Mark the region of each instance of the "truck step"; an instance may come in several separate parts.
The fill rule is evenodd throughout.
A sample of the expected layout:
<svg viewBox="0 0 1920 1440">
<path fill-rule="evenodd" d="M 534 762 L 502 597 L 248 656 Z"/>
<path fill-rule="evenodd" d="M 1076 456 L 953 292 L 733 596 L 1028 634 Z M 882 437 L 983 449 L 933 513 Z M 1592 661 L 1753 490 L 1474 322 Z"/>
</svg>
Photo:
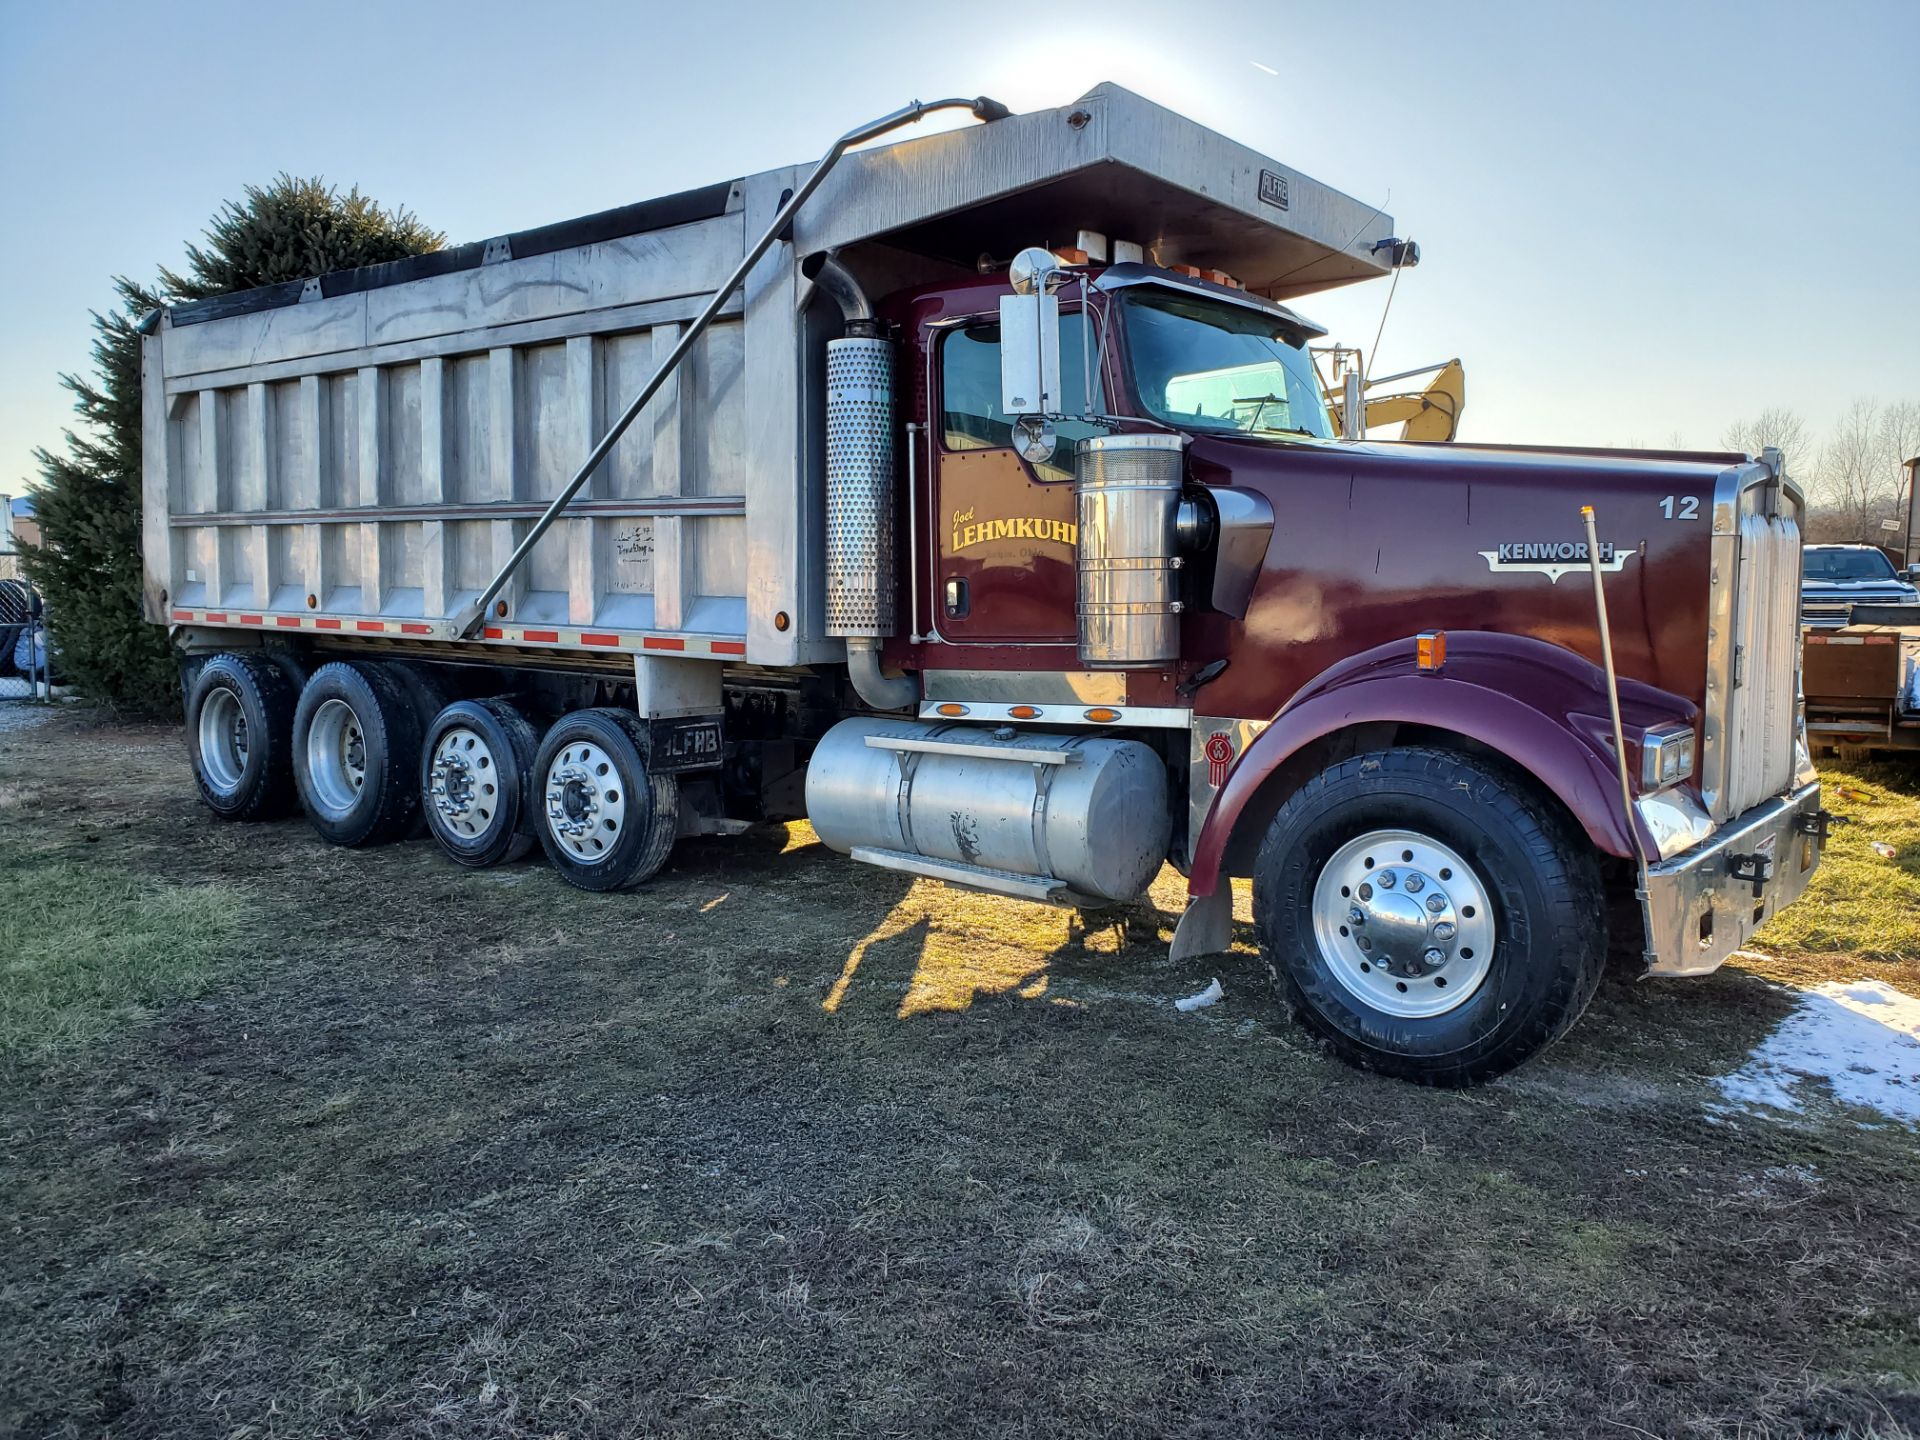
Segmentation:
<svg viewBox="0 0 1920 1440">
<path fill-rule="evenodd" d="M 1055 747 L 999 744 L 938 739 L 870 735 L 865 738 L 866 747 L 888 751 L 958 756 L 1049 765 L 1065 765 L 1080 758 L 1074 751 Z"/>
<path fill-rule="evenodd" d="M 855 846 L 849 853 L 853 859 L 890 870 L 935 879 L 964 888 L 1008 896 L 1039 903 L 1062 904 L 1070 902 L 1070 891 L 1065 881 L 1052 877 L 1038 877 L 876 847 Z"/>
</svg>

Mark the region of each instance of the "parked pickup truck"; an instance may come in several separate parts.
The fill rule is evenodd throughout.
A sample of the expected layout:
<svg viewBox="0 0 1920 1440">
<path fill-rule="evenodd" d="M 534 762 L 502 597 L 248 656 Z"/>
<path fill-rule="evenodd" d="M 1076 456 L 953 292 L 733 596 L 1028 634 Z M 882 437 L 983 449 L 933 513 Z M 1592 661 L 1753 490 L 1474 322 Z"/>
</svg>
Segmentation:
<svg viewBox="0 0 1920 1440">
<path fill-rule="evenodd" d="M 799 815 L 850 860 L 1023 901 L 1089 907 L 1134 901 L 1171 862 L 1190 893 L 1171 950 L 1188 959 L 1233 943 L 1233 881 L 1247 876 L 1265 963 L 1304 1021 L 1351 1061 L 1428 1083 L 1465 1084 L 1512 1067 L 1563 1033 L 1594 994 L 1611 938 L 1662 977 L 1708 973 L 1808 883 L 1826 826 L 1798 723 L 1801 494 L 1778 456 L 1374 442 L 1335 434 L 1308 347 L 1324 331 L 1296 306 L 1315 291 L 1390 275 L 1419 256 L 1380 210 L 1112 85 L 1058 108 L 1013 116 L 989 99 L 917 103 L 848 132 L 821 159 L 410 260 L 174 307 L 151 318 L 143 357 L 146 603 L 180 648 L 195 779 L 214 814 L 247 821 L 301 805 L 326 841 L 359 846 L 426 829 L 455 864 L 493 866 L 538 845 L 562 880 L 593 893 L 644 883 L 682 837 Z M 940 108 L 968 108 L 981 124 L 882 147 L 854 148 Z"/>
<path fill-rule="evenodd" d="M 1853 605 L 1911 605 L 1920 603 L 1920 589 L 1904 580 L 1884 551 L 1868 545 L 1817 544 L 1805 546 L 1801 602 L 1801 623 L 1814 629 L 1847 626 Z"/>
</svg>

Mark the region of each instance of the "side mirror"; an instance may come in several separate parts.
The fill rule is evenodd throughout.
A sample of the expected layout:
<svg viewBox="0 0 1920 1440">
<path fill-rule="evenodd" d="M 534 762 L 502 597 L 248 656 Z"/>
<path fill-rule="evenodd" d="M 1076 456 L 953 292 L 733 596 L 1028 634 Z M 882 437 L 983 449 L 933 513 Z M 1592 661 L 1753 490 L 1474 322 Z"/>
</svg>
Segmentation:
<svg viewBox="0 0 1920 1440">
<path fill-rule="evenodd" d="M 1059 343 L 1059 304 L 1057 296 L 1040 289 L 1031 293 L 1003 296 L 999 302 L 1001 349 L 1002 411 L 1013 417 L 1036 416 L 1062 413 Z"/>
</svg>

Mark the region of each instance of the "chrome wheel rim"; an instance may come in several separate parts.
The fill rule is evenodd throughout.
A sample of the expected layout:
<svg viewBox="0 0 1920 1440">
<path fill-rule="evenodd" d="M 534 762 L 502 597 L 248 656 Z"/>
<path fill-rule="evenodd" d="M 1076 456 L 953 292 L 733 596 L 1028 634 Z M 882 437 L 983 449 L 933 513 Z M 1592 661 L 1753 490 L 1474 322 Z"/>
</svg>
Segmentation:
<svg viewBox="0 0 1920 1440">
<path fill-rule="evenodd" d="M 491 827 L 499 810 L 499 780 L 497 763 L 483 736 L 466 726 L 455 726 L 446 731 L 436 745 L 431 760 L 428 801 L 448 832 L 462 839 L 477 839 Z"/>
<path fill-rule="evenodd" d="M 322 810 L 337 816 L 346 814 L 354 806 L 366 783 L 366 754 L 364 732 L 352 707 L 341 699 L 328 699 L 316 711 L 309 729 L 306 751 L 307 768 L 314 800 Z"/>
<path fill-rule="evenodd" d="M 583 741 L 564 746 L 549 765 L 545 779 L 546 812 L 548 829 L 562 850 L 579 864 L 594 865 L 608 858 L 623 832 L 628 799 L 625 785 L 611 756 L 596 744 Z"/>
<path fill-rule="evenodd" d="M 1364 833 L 1337 849 L 1322 869 L 1312 897 L 1314 939 L 1332 975 L 1352 996 L 1375 1009 L 1400 1018 L 1432 1018 L 1462 1006 L 1485 983 L 1497 938 L 1487 886 L 1459 853 L 1430 837 L 1409 830 L 1385 829 Z"/>
<path fill-rule="evenodd" d="M 214 790 L 223 795 L 230 795 L 239 788 L 249 753 L 250 738 L 244 712 L 237 695 L 229 689 L 213 690 L 206 698 L 199 716 L 197 740 L 203 773 Z"/>
</svg>

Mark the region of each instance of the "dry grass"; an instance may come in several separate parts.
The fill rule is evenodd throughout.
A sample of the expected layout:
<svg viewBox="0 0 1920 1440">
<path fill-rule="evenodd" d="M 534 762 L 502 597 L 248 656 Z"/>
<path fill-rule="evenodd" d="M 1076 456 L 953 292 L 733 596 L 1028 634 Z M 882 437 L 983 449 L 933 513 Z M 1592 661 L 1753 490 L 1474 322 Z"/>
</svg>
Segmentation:
<svg viewBox="0 0 1920 1440">
<path fill-rule="evenodd" d="M 233 889 L 217 884 L 187 886 L 127 878 L 74 859 L 45 856 L 0 829 L 0 1064 L 19 1063 L 59 1048 L 88 1042 L 147 1015 L 149 1005 L 199 992 L 218 974 L 221 958 L 231 954 L 241 901 Z"/>
<path fill-rule="evenodd" d="M 1920 761 L 1893 761 L 1845 769 L 1829 765 L 1822 768 L 1823 805 L 1848 822 L 1831 835 L 1820 867 L 1801 902 L 1773 919 L 1757 937 L 1757 947 L 1770 953 L 1859 956 L 1904 966 L 1908 979 L 1920 979 Z M 1890 857 L 1874 850 L 1876 844 L 1893 849 Z"/>
<path fill-rule="evenodd" d="M 8 1167 L 0 1195 L 0 1436 L 1111 1435 L 1898 1435 L 1920 1420 L 1920 1197 L 1913 1134 L 1831 1116 L 1794 1126 L 1710 1116 L 1711 1076 L 1733 1069 L 1789 1002 L 1748 972 L 1658 986 L 1613 977 L 1569 1042 L 1502 1085 L 1439 1095 L 1353 1073 L 1317 1053 L 1272 1002 L 1246 945 L 1217 963 L 1228 1001 L 1190 1016 L 1167 1003 L 1209 978 L 1166 966 L 1164 916 L 1142 909 L 1083 918 L 914 884 L 827 856 L 803 827 L 684 847 L 657 883 L 629 897 L 581 897 L 533 865 L 469 875 L 417 843 L 362 854 L 326 849 L 297 823 L 223 828 L 197 810 L 173 734 L 62 728 L 0 738 L 1 828 L 29 819 L 36 862 L 134 899 L 197 894 L 212 876 L 234 900 L 169 1004 L 154 990 L 102 1040 L 73 1031 L 0 1079 Z M 121 763 L 84 806 L 50 806 L 53 783 L 107 743 Z"/>
</svg>

